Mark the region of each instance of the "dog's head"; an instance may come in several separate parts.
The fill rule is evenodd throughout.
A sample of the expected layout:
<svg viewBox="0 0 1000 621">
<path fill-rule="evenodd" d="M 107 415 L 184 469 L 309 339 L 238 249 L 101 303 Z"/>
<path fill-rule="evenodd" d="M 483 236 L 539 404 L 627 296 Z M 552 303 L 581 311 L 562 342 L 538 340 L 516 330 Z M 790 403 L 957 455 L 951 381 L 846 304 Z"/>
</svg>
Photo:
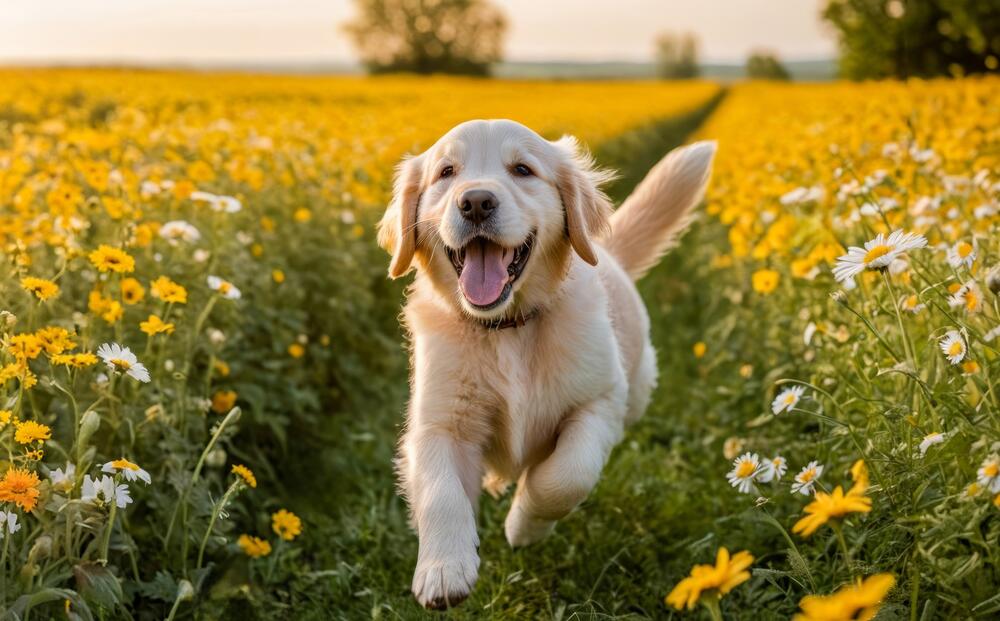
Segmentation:
<svg viewBox="0 0 1000 621">
<path fill-rule="evenodd" d="M 389 272 L 394 279 L 406 273 L 415 258 L 421 272 L 428 276 L 438 290 L 470 315 L 485 321 L 529 312 L 544 303 L 566 272 L 572 251 L 592 266 L 598 262 L 593 240 L 607 225 L 612 206 L 599 187 L 613 176 L 595 167 L 592 159 L 571 136 L 552 143 L 520 124 L 506 120 L 476 120 L 458 125 L 422 154 L 404 160 L 398 169 L 393 198 L 379 226 L 379 243 L 393 255 Z"/>
</svg>

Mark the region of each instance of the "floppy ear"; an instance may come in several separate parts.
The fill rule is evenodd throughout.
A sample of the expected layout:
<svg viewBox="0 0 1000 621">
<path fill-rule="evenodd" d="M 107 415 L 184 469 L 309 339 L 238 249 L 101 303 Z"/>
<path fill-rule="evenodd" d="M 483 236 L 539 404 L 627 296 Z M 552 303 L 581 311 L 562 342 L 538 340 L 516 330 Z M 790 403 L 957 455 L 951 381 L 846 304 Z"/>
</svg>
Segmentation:
<svg viewBox="0 0 1000 621">
<path fill-rule="evenodd" d="M 393 197 L 378 227 L 378 244 L 392 255 L 389 271 L 390 278 L 397 278 L 408 272 L 416 246 L 416 220 L 422 182 L 422 158 L 417 156 L 405 158 L 397 168 L 394 184 Z"/>
<path fill-rule="evenodd" d="M 600 187 L 615 177 L 615 173 L 597 167 L 593 157 L 579 145 L 578 141 L 572 136 L 565 136 L 553 144 L 561 154 L 561 162 L 556 173 L 556 184 L 565 210 L 566 227 L 570 243 L 577 254 L 590 265 L 596 265 L 598 261 L 593 241 L 607 231 L 612 205 Z"/>
</svg>

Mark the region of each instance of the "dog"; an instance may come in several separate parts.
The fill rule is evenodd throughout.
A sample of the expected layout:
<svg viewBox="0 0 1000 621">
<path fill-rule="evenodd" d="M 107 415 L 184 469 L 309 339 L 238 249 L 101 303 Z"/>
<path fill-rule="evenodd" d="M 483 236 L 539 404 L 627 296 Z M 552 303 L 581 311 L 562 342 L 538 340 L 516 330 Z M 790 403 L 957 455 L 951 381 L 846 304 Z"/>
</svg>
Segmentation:
<svg viewBox="0 0 1000 621">
<path fill-rule="evenodd" d="M 660 161 L 617 211 L 601 189 L 614 175 L 601 168 L 572 136 L 550 142 L 523 125 L 507 120 L 474 120 L 456 126 L 422 154 L 405 158 L 396 171 L 393 197 L 379 225 L 378 241 L 391 255 L 389 275 L 397 279 L 417 265 L 401 318 L 411 340 L 411 396 L 396 463 L 401 493 L 408 502 L 420 545 L 411 590 L 420 604 L 433 610 L 454 606 L 467 598 L 477 579 L 479 564 L 476 518 L 479 492 L 484 486 L 495 495 L 514 480 L 518 484 L 503 528 L 511 546 L 524 546 L 540 540 L 588 496 L 625 427 L 642 416 L 657 381 L 656 356 L 650 339 L 648 315 L 634 285 L 679 238 L 707 186 L 716 143 L 703 141 L 671 152 Z"/>
</svg>

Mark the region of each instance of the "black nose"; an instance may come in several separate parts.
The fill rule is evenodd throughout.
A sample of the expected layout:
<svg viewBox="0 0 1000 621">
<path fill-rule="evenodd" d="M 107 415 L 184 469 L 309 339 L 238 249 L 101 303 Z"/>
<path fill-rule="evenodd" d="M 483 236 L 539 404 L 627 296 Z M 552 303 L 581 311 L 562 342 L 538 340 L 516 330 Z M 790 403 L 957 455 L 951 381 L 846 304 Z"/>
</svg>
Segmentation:
<svg viewBox="0 0 1000 621">
<path fill-rule="evenodd" d="M 480 224 L 490 217 L 498 205 L 498 201 L 496 197 L 492 192 L 485 190 L 469 190 L 462 194 L 459 203 L 460 210 L 464 218 L 476 224 Z"/>
</svg>

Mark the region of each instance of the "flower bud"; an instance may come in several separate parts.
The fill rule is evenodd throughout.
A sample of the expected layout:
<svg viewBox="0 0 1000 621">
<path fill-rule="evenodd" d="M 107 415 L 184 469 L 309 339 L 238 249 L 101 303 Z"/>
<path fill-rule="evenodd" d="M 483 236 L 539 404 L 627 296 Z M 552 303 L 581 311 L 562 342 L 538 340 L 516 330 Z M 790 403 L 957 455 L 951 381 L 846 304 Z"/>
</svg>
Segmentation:
<svg viewBox="0 0 1000 621">
<path fill-rule="evenodd" d="M 178 586 L 177 599 L 180 601 L 187 601 L 193 599 L 195 591 L 191 582 L 185 579 L 184 579 L 179 582 Z"/>
<path fill-rule="evenodd" d="M 95 411 L 91 410 L 84 415 L 81 422 L 78 438 L 78 449 L 86 446 L 91 436 L 96 432 L 100 425 L 100 417 Z"/>
</svg>

